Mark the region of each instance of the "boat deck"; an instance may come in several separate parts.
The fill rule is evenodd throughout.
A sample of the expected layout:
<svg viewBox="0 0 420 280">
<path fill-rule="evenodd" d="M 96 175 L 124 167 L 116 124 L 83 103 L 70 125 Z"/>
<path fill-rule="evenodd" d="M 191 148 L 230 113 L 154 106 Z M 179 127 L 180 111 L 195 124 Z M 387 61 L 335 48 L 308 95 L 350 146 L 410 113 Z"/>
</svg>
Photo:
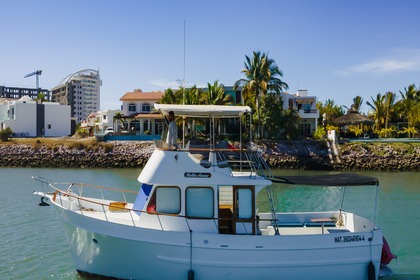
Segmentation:
<svg viewBox="0 0 420 280">
<path fill-rule="evenodd" d="M 105 212 L 85 209 L 86 210 L 75 210 L 74 212 L 96 219 L 110 222 L 130 226 L 167 230 L 170 225 L 168 224 L 169 219 L 184 219 L 185 218 L 173 216 L 168 217 L 157 215 L 150 215 L 146 213 L 141 214 L 148 218 L 140 220 L 138 214 L 133 211 L 109 211 Z M 341 232 L 350 232 L 345 226 L 336 226 L 329 222 L 324 225 L 321 223 L 312 223 L 292 223 L 281 225 L 278 228 L 280 235 L 312 235 L 327 234 Z M 189 231 L 188 226 L 194 231 L 199 232 L 206 232 L 202 226 L 204 224 L 196 225 L 195 226 L 194 221 L 185 221 L 185 226 L 179 226 L 179 220 L 178 221 L 178 230 L 183 231 Z M 270 236 L 275 234 L 274 226 L 268 225 L 270 226 L 263 226 L 259 231 L 260 235 Z M 215 221 L 210 220 L 204 221 L 207 225 L 208 233 L 218 233 Z"/>
</svg>

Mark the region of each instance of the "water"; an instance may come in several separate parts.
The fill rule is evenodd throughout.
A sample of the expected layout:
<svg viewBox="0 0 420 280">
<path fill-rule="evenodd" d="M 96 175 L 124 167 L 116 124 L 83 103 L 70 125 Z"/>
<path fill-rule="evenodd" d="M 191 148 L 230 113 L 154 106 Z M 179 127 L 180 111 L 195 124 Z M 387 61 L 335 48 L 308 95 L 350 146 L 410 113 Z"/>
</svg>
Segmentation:
<svg viewBox="0 0 420 280">
<path fill-rule="evenodd" d="M 56 181 L 75 181 L 111 187 L 118 187 L 126 189 L 137 190 L 139 186 L 136 180 L 139 173 L 139 169 L 44 169 L 0 168 L 0 279 L 92 279 L 85 276 L 80 276 L 75 271 L 60 220 L 51 207 L 38 207 L 39 198 L 33 195 L 33 191 L 40 190 L 40 184 L 31 179 L 32 174 Z M 385 279 L 420 279 L 420 217 L 420 172 L 401 172 L 397 173 L 383 172 L 367 172 L 364 174 L 378 177 L 381 183 L 379 194 L 377 223 L 383 230 L 392 250 L 398 257 L 398 265 L 393 261 L 390 265 L 396 275 Z M 303 207 L 320 210 L 324 210 L 327 204 L 341 205 L 341 190 L 337 188 L 314 188 L 308 189 L 285 186 L 275 185 L 282 210 L 297 210 Z M 361 206 L 366 206 L 366 210 L 371 210 L 372 204 L 364 202 L 373 194 L 362 190 L 346 193 L 352 202 L 344 207 Z M 276 173 L 287 175 L 307 174 L 305 175 L 325 174 L 325 172 L 283 170 Z M 267 204 L 262 192 L 258 196 L 258 207 L 260 211 L 264 211 Z M 304 198 L 304 203 L 297 204 L 293 198 Z"/>
</svg>

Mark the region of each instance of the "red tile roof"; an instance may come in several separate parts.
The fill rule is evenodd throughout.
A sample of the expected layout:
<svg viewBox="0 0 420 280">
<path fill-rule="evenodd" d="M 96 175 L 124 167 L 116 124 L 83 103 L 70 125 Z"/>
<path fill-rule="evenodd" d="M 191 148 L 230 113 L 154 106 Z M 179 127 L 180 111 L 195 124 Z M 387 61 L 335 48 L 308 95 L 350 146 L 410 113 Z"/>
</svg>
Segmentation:
<svg viewBox="0 0 420 280">
<path fill-rule="evenodd" d="M 161 98 L 164 94 L 165 93 L 160 91 L 150 92 L 144 92 L 137 91 L 133 92 L 128 92 L 123 96 L 120 99 L 120 101 L 130 101 L 149 100 L 154 100 L 156 101 L 161 99 Z"/>
</svg>

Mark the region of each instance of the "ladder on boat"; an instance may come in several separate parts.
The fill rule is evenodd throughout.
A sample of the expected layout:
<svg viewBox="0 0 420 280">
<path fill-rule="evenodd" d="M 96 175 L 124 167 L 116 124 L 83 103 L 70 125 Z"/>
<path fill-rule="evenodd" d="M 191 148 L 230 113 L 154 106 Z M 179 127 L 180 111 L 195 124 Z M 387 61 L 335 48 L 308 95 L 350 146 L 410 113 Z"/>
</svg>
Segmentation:
<svg viewBox="0 0 420 280">
<path fill-rule="evenodd" d="M 279 235 L 278 222 L 278 218 L 277 220 L 275 205 L 278 205 L 277 196 L 274 196 L 273 198 L 273 193 L 271 187 L 272 186 L 267 186 L 267 194 L 269 202 L 272 219 L 271 223 L 275 231 L 275 235 Z"/>
</svg>

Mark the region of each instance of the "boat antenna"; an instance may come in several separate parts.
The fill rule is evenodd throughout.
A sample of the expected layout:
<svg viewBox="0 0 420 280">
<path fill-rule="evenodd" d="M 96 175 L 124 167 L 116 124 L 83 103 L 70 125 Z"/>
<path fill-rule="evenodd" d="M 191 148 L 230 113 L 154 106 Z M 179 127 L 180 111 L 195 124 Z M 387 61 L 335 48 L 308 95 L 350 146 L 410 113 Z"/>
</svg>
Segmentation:
<svg viewBox="0 0 420 280">
<path fill-rule="evenodd" d="M 182 82 L 183 94 L 183 105 L 185 105 L 185 84 L 186 62 L 186 21 L 184 18 L 184 40 L 183 59 L 183 78 Z M 182 145 L 184 149 L 185 147 L 185 116 L 183 116 L 183 122 L 182 135 L 183 133 L 182 140 Z"/>
<path fill-rule="evenodd" d="M 183 57 L 183 78 L 182 82 L 183 92 L 183 105 L 185 105 L 185 85 L 186 67 L 186 21 L 184 18 L 184 40 Z"/>
</svg>

